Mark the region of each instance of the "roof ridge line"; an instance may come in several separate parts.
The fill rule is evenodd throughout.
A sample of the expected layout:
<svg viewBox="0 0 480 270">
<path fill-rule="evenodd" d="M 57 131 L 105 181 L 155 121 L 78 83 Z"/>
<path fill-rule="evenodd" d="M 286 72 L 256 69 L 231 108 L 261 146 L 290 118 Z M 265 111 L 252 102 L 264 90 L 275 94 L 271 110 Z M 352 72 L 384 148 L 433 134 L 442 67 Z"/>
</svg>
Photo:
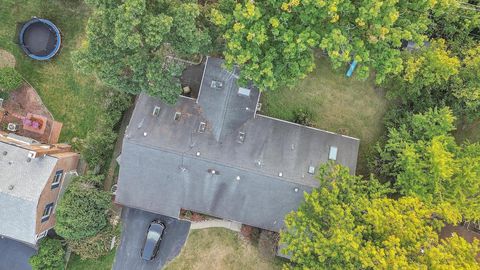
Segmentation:
<svg viewBox="0 0 480 270">
<path fill-rule="evenodd" d="M 289 177 L 281 177 L 276 175 L 272 175 L 260 172 L 256 170 L 250 170 L 246 168 L 239 166 L 233 165 L 226 163 L 221 163 L 218 161 L 210 158 L 198 157 L 194 155 L 187 155 L 191 158 L 207 161 L 224 166 L 240 170 L 254 173 L 260 175 L 268 177 L 274 178 L 281 181 L 299 185 L 303 186 L 314 187 L 312 186 L 295 182 L 293 178 Z M 146 148 L 153 148 L 175 154 L 182 157 L 182 160 L 187 154 L 187 152 L 178 152 L 168 148 L 153 145 L 139 142 L 135 140 L 130 139 L 128 141 L 138 146 Z"/>
</svg>

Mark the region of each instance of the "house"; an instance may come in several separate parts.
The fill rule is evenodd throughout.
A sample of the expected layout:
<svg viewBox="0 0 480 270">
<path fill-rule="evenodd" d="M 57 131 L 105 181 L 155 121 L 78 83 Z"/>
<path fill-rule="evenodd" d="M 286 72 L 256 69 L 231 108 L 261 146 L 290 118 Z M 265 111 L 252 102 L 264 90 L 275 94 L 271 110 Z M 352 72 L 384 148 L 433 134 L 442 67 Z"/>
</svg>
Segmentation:
<svg viewBox="0 0 480 270">
<path fill-rule="evenodd" d="M 60 144 L 50 145 L 40 143 L 32 139 L 11 133 L 0 132 L 0 204 L 3 208 L 0 212 L 0 236 L 9 238 L 35 247 L 38 240 L 46 235 L 49 229 L 53 228 L 55 224 L 55 207 L 58 200 L 71 178 L 75 175 L 79 157 L 77 153 L 72 152 L 70 145 Z"/>
<path fill-rule="evenodd" d="M 116 202 L 122 205 L 172 217 L 179 218 L 181 208 L 277 232 L 283 227 L 285 215 L 298 207 L 303 200 L 303 194 L 318 185 L 315 176 L 319 165 L 331 160 L 348 167 L 351 172 L 355 173 L 359 144 L 358 139 L 265 116 L 257 113 L 260 93 L 253 85 L 238 87 L 238 70 L 229 71 L 223 68 L 223 60 L 209 57 L 206 62 L 198 98 L 180 97 L 175 105 L 168 105 L 157 99 L 143 94 L 139 96 L 124 139 L 122 153 L 119 158 L 120 168 Z"/>
</svg>

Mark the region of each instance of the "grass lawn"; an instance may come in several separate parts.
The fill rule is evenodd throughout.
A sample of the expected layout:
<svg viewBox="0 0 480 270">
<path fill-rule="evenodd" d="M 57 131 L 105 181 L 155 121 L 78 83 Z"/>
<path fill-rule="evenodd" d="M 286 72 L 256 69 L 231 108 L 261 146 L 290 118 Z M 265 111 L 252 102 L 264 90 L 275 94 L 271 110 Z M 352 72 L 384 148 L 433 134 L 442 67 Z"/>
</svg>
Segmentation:
<svg viewBox="0 0 480 270">
<path fill-rule="evenodd" d="M 242 270 L 256 269 L 254 270 L 275 269 L 281 269 L 283 263 L 278 259 L 270 259 L 262 257 L 256 247 L 240 239 L 237 233 L 221 228 L 210 228 L 212 229 L 192 230 L 185 246 L 179 256 L 166 266 L 166 270 L 181 270 L 185 269 L 208 270 L 221 270 L 226 269 L 233 270 L 237 269 Z"/>
<path fill-rule="evenodd" d="M 67 270 L 111 270 L 115 256 L 115 254 L 116 250 L 114 249 L 108 254 L 95 260 L 81 260 L 80 257 L 72 253 L 70 260 L 67 267 Z"/>
<path fill-rule="evenodd" d="M 17 61 L 17 69 L 24 77 L 37 91 L 48 108 L 52 113 L 56 120 L 63 122 L 61 141 L 69 141 L 74 137 L 85 137 L 87 131 L 94 127 L 96 116 L 103 113 L 101 106 L 102 101 L 99 94 L 103 89 L 93 77 L 80 74 L 74 71 L 71 60 L 71 53 L 81 44 L 85 26 L 88 16 L 89 10 L 81 0 L 76 1 L 66 0 L 0 0 L 0 47 L 14 54 Z M 34 16 L 50 19 L 57 25 L 62 33 L 62 48 L 59 54 L 52 60 L 43 62 L 32 60 L 24 55 L 17 43 L 17 28 L 21 22 L 27 21 Z"/>
<path fill-rule="evenodd" d="M 286 120 L 293 121 L 295 111 L 299 109 L 306 109 L 312 113 L 312 123 L 314 127 L 355 137 L 361 140 L 357 169 L 357 173 L 365 174 L 367 162 L 366 158 L 371 147 L 383 133 L 383 117 L 387 107 L 387 103 L 383 90 L 375 89 L 373 81 L 362 81 L 346 78 L 343 72 L 333 70 L 329 61 L 326 57 L 318 57 L 316 69 L 308 76 L 291 89 L 280 89 L 275 91 L 263 93 L 262 101 L 263 105 L 263 113 L 270 116 Z"/>
</svg>

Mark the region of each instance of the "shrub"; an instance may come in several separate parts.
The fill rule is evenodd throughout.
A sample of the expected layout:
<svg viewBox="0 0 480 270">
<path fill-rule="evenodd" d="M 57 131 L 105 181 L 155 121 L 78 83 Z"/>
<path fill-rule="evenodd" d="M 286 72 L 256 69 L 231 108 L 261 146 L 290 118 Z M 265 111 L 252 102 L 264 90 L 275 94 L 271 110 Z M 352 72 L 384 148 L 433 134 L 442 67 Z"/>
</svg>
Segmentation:
<svg viewBox="0 0 480 270">
<path fill-rule="evenodd" d="M 23 80 L 19 73 L 13 68 L 9 67 L 4 67 L 6 68 L 0 68 L 0 90 L 4 92 L 8 93 L 16 89 L 21 86 Z"/>
<path fill-rule="evenodd" d="M 30 258 L 29 261 L 31 265 L 33 270 L 57 270 L 64 269 L 65 261 L 65 251 L 62 246 L 61 241 L 57 239 L 46 238 L 40 241 L 38 253 Z"/>
<path fill-rule="evenodd" d="M 296 110 L 295 110 L 293 114 L 294 114 L 293 122 L 294 122 L 298 124 L 309 126 L 311 126 L 313 122 L 312 120 L 313 116 L 312 112 L 307 109 L 303 109 L 301 108 Z"/>
<path fill-rule="evenodd" d="M 69 240 L 68 244 L 72 251 L 81 257 L 82 260 L 89 259 L 95 259 L 105 255 L 110 251 L 111 243 L 113 237 L 116 236 L 117 238 L 116 244 L 118 247 L 119 240 L 118 238 L 120 234 L 120 226 L 115 227 L 111 226 L 107 226 L 103 231 L 94 236 L 78 240 Z"/>
<path fill-rule="evenodd" d="M 97 130 L 88 132 L 87 136 L 80 145 L 80 150 L 82 157 L 86 160 L 89 165 L 96 165 L 103 166 L 105 162 L 109 157 L 114 147 L 114 143 L 118 135 L 110 129 L 106 128 L 101 129 L 103 130 Z"/>
<path fill-rule="evenodd" d="M 89 174 L 88 175 L 77 177 L 72 181 L 58 205 L 56 213 L 57 222 L 56 223 L 56 232 L 67 240 L 76 240 L 94 236 L 107 226 L 108 222 L 108 211 L 111 205 L 111 198 L 109 193 L 98 189 L 103 180 L 103 176 L 96 176 Z"/>
</svg>

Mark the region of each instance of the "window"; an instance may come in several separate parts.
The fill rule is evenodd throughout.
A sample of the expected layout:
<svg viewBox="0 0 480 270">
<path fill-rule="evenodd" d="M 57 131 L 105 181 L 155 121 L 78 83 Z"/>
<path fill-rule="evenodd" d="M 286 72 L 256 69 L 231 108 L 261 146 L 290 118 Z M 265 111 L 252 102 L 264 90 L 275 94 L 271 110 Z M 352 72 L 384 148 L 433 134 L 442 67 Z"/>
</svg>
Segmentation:
<svg viewBox="0 0 480 270">
<path fill-rule="evenodd" d="M 52 184 L 51 189 L 57 188 L 59 186 L 63 176 L 63 170 L 60 170 L 56 172 L 54 177 L 53 180 Z"/>
<path fill-rule="evenodd" d="M 41 222 L 44 222 L 48 220 L 51 214 L 53 209 L 54 203 L 50 203 L 46 205 L 44 211 L 42 215 Z"/>
</svg>

